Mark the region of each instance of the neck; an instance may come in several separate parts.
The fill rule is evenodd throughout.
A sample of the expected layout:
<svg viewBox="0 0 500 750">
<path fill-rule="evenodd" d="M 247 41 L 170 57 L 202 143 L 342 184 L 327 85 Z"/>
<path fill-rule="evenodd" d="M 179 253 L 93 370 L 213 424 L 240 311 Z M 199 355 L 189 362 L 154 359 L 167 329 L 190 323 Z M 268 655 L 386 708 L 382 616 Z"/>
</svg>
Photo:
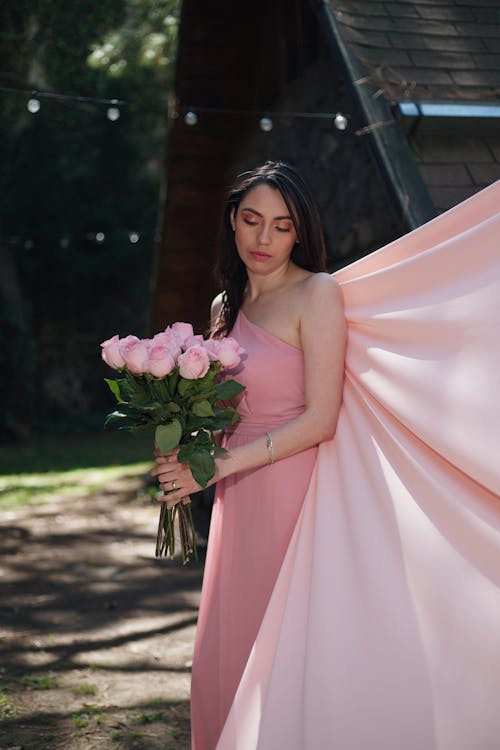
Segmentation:
<svg viewBox="0 0 500 750">
<path fill-rule="evenodd" d="M 288 282 L 291 273 L 293 273 L 294 265 L 292 262 L 288 262 L 286 265 L 265 276 L 253 273 L 247 270 L 248 282 L 245 297 L 251 301 L 256 300 L 263 295 L 266 295 L 275 291 Z"/>
</svg>

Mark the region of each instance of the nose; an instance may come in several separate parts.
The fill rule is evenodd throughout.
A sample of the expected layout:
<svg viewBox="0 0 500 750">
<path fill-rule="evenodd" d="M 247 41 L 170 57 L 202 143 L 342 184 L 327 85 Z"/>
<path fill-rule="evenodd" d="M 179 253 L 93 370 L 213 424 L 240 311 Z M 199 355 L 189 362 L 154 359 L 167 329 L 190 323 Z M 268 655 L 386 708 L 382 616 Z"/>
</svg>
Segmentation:
<svg viewBox="0 0 500 750">
<path fill-rule="evenodd" d="M 262 224 L 261 229 L 258 236 L 258 240 L 259 244 L 264 245 L 269 245 L 271 240 L 270 233 L 270 228 L 267 224 Z"/>
</svg>

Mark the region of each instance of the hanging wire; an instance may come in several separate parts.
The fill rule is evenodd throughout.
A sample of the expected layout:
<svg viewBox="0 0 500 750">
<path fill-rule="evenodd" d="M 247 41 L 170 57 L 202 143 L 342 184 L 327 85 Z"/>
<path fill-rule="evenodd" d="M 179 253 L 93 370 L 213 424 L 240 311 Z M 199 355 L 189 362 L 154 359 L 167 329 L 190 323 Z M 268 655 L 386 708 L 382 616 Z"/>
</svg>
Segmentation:
<svg viewBox="0 0 500 750">
<path fill-rule="evenodd" d="M 68 101 L 72 101 L 80 103 L 88 103 L 106 105 L 122 106 L 126 105 L 126 101 L 117 99 L 103 98 L 58 93 L 56 92 L 40 91 L 36 89 L 23 89 L 4 86 L 0 85 L 0 91 L 28 95 L 35 99 L 52 99 Z"/>
</svg>

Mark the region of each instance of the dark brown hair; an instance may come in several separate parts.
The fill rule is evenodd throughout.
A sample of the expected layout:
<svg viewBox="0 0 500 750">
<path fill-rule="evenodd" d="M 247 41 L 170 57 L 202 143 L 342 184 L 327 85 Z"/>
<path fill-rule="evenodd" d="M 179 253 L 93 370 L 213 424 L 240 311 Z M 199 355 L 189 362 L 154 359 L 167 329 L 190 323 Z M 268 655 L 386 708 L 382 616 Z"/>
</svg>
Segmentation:
<svg viewBox="0 0 500 750">
<path fill-rule="evenodd" d="M 243 300 L 248 277 L 245 265 L 238 254 L 231 224 L 231 214 L 234 209 L 235 216 L 242 200 L 249 191 L 258 185 L 265 184 L 279 191 L 291 216 L 298 239 L 292 250 L 291 259 L 299 266 L 309 271 L 318 272 L 326 270 L 326 255 L 323 234 L 318 211 L 308 187 L 294 167 L 284 162 L 266 161 L 263 165 L 239 175 L 236 183 L 228 191 L 224 208 L 219 239 L 219 249 L 218 262 L 216 270 L 219 283 L 224 291 L 221 312 L 216 322 L 214 335 L 228 334 L 233 327 Z"/>
</svg>

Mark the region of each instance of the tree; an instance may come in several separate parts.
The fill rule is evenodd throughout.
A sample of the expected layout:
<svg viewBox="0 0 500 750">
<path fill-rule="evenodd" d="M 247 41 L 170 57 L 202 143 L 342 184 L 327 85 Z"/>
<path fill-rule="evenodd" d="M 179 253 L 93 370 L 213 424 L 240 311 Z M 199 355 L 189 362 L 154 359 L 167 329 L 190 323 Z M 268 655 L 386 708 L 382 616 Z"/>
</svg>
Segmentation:
<svg viewBox="0 0 500 750">
<path fill-rule="evenodd" d="M 0 87 L 28 91 L 53 92 L 96 99 L 115 99 L 126 102 L 117 108 L 121 117 L 109 120 L 109 105 L 32 95 L 40 101 L 40 111 L 31 114 L 26 107 L 28 95 L 4 90 L 0 145 L 0 226 L 0 274 L 5 280 L 0 286 L 0 362 L 9 363 L 0 372 L 0 425 L 10 428 L 29 423 L 64 422 L 68 425 L 100 420 L 106 397 L 101 381 L 105 370 L 99 366 L 99 342 L 116 332 L 144 334 L 148 319 L 151 268 L 156 226 L 168 97 L 172 82 L 180 0 L 92 0 L 77 9 L 63 0 L 46 0 L 36 4 L 23 0 L 7 0 L 0 6 Z"/>
</svg>

